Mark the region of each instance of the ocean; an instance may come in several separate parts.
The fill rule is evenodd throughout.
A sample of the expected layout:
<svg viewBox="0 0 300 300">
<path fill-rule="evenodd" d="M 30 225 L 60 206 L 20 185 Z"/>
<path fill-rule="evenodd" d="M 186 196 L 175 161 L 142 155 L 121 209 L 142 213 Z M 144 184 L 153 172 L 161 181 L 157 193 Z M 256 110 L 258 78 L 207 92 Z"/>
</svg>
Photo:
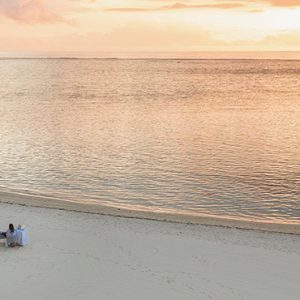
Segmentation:
<svg viewBox="0 0 300 300">
<path fill-rule="evenodd" d="M 0 190 L 31 195 L 52 196 L 59 199 L 89 204 L 93 203 L 140 210 L 214 216 L 253 221 L 260 220 L 279 223 L 300 224 L 300 59 L 215 59 L 211 58 L 197 59 L 190 55 L 186 58 L 125 58 L 121 59 L 89 58 L 1 58 L 0 64 Z"/>
</svg>

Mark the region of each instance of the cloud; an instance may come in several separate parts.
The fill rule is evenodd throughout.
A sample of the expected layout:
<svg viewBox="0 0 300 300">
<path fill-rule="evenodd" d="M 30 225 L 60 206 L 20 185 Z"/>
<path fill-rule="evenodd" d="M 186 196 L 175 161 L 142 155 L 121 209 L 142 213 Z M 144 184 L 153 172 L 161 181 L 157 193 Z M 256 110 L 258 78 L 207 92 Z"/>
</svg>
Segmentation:
<svg viewBox="0 0 300 300">
<path fill-rule="evenodd" d="M 273 6 L 282 7 L 295 7 L 300 6 L 300 0 L 267 0 L 263 2 L 267 2 Z"/>
<path fill-rule="evenodd" d="M 26 36 L 22 35 L 17 38 L 12 38 L 9 36 L 0 37 L 0 51 L 50 51 L 66 52 L 70 51 L 87 52 L 100 52 L 145 51 L 149 52 L 154 51 L 258 51 L 300 51 L 300 30 L 275 31 L 271 34 L 265 35 L 259 38 L 252 38 L 246 34 L 243 38 L 229 39 L 218 35 L 212 31 L 202 29 L 198 27 L 186 27 L 182 24 L 150 24 L 146 22 L 137 24 L 133 22 L 123 26 L 119 25 L 106 32 L 95 32 L 91 31 L 86 33 L 78 32 L 73 27 L 72 32 L 59 34 L 54 30 L 50 35 L 44 36 Z"/>
<path fill-rule="evenodd" d="M 81 13 L 88 12 L 92 10 L 89 6 L 89 4 L 93 4 L 96 0 L 0 0 L 0 17 L 11 19 L 16 21 L 21 22 L 32 24 L 37 23 L 51 23 L 62 22 L 70 24 L 74 24 L 72 20 L 68 19 L 68 16 L 74 13 Z"/>
<path fill-rule="evenodd" d="M 158 11 L 178 10 L 187 9 L 227 9 L 240 8 L 245 7 L 245 5 L 240 3 L 230 2 L 223 3 L 201 4 L 193 4 L 177 3 L 170 5 L 155 7 L 149 8 L 127 7 L 108 8 L 107 11 L 126 12 L 137 12 Z"/>
<path fill-rule="evenodd" d="M 232 9 L 243 8 L 247 11 L 251 13 L 255 13 L 265 11 L 267 5 L 268 6 L 286 8 L 295 8 L 300 7 L 300 0 L 235 0 L 211 0 L 203 1 L 202 3 L 198 0 L 183 0 L 177 3 L 167 5 L 163 5 L 165 2 L 172 3 L 172 0 L 147 0 L 143 3 L 149 3 L 149 7 L 143 6 L 139 7 L 135 6 L 131 6 L 111 7 L 106 9 L 106 11 L 123 12 L 148 12 L 180 10 L 197 9 L 219 9 L 228 10 Z M 150 3 L 161 3 L 161 6 L 150 6 Z"/>
<path fill-rule="evenodd" d="M 220 44 L 220 48 L 241 51 L 300 51 L 300 30 L 284 30 L 286 31 L 273 32 L 275 33 L 265 35 L 265 36 L 259 39 L 241 39 L 229 41 L 227 40 L 217 40 Z"/>
<path fill-rule="evenodd" d="M 261 45 L 275 46 L 282 49 L 291 48 L 293 47 L 298 49 L 299 51 L 300 43 L 300 30 L 289 30 L 291 31 L 286 31 L 279 33 L 266 36 L 263 40 L 260 41 Z"/>
<path fill-rule="evenodd" d="M 219 42 L 213 38 L 210 32 L 204 30 L 191 28 L 187 29 L 179 25 L 172 24 L 158 25 L 144 23 L 137 26 L 134 22 L 123 26 L 114 27 L 110 32 L 105 33 L 91 32 L 83 34 L 74 32 L 69 34 L 57 35 L 33 37 L 21 37 L 18 39 L 0 38 L 0 51 L 44 51 L 51 51 L 106 51 L 167 51 L 189 50 L 205 49 L 208 47 L 220 46 Z"/>
<path fill-rule="evenodd" d="M 16 20 L 21 22 L 34 23 L 51 23 L 63 20 L 59 15 L 51 11 L 44 5 L 43 1 L 39 0 L 0 0 L 0 16 Z"/>
<path fill-rule="evenodd" d="M 300 0 L 247 0 L 244 2 L 248 2 L 249 7 L 251 4 L 266 5 L 275 7 L 279 7 L 294 8 L 300 6 Z"/>
</svg>

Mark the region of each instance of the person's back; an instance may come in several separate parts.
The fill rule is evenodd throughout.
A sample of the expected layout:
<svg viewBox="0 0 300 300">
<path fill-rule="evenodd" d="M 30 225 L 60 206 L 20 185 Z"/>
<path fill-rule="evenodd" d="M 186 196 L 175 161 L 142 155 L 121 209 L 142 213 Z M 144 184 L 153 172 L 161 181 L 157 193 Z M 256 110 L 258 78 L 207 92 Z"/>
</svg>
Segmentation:
<svg viewBox="0 0 300 300">
<path fill-rule="evenodd" d="M 9 224 L 9 228 L 6 233 L 7 246 L 12 247 L 16 246 L 17 238 L 16 230 L 14 228 L 13 224 Z"/>
</svg>

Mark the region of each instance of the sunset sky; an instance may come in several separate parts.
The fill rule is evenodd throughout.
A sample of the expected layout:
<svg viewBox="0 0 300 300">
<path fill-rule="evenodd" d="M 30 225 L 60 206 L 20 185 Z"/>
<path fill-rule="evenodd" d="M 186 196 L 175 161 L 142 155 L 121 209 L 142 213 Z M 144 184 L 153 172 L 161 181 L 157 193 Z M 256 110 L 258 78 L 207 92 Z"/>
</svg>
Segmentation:
<svg viewBox="0 0 300 300">
<path fill-rule="evenodd" d="M 112 0 L 0 0 L 0 51 L 234 51 L 278 51 L 300 51 L 300 0 L 176 0 Z"/>
</svg>

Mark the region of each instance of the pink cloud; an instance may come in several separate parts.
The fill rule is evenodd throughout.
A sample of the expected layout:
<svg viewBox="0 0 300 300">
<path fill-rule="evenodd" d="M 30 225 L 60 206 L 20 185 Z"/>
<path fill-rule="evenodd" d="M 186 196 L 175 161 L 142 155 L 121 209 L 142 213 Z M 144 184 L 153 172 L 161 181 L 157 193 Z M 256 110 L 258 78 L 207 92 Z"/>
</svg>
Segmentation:
<svg viewBox="0 0 300 300">
<path fill-rule="evenodd" d="M 96 0 L 0 0 L 0 17 L 2 17 L 15 20 L 19 22 L 32 23 L 48 23 L 63 22 L 73 24 L 73 22 L 67 18 L 70 14 L 75 13 L 83 13 L 91 10 L 85 5 L 93 2 Z"/>
<path fill-rule="evenodd" d="M 21 22 L 36 23 L 50 23 L 58 21 L 62 19 L 59 15 L 49 10 L 44 4 L 42 0 L 0 0 L 0 16 L 16 20 Z"/>
</svg>

